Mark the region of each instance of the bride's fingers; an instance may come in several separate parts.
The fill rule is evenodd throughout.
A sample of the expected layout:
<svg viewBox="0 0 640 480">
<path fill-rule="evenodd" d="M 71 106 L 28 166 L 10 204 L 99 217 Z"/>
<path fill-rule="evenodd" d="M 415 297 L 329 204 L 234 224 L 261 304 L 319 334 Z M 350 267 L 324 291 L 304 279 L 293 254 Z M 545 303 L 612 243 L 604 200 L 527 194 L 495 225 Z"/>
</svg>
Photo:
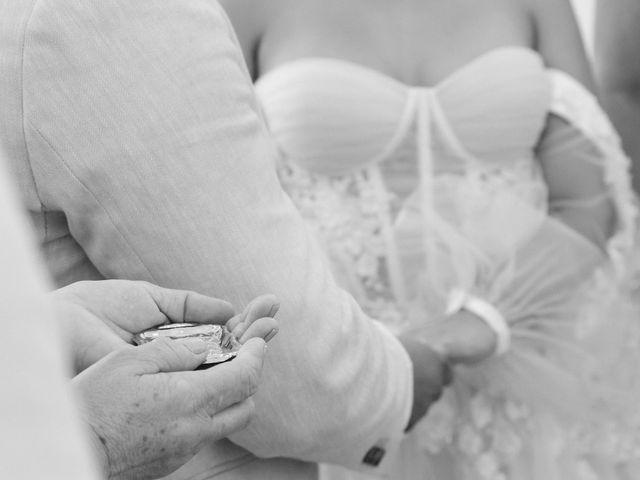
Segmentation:
<svg viewBox="0 0 640 480">
<path fill-rule="evenodd" d="M 264 317 L 256 320 L 250 324 L 239 339 L 242 344 L 252 338 L 258 337 L 263 339 L 267 342 L 271 340 L 278 332 L 278 323 L 273 317 Z"/>
<path fill-rule="evenodd" d="M 234 317 L 227 322 L 227 327 L 237 338 L 241 338 L 244 334 L 248 327 L 252 325 L 256 320 L 265 317 L 273 317 L 277 312 L 279 307 L 279 303 L 274 295 L 263 295 L 256 298 L 246 307 L 242 313 Z"/>
<path fill-rule="evenodd" d="M 450 364 L 472 364 L 477 363 L 490 357 L 494 354 L 496 348 L 497 338 L 495 332 L 489 327 L 485 321 L 474 315 L 467 312 L 461 312 L 448 320 L 447 331 L 443 332 L 445 349 L 445 356 Z"/>
</svg>

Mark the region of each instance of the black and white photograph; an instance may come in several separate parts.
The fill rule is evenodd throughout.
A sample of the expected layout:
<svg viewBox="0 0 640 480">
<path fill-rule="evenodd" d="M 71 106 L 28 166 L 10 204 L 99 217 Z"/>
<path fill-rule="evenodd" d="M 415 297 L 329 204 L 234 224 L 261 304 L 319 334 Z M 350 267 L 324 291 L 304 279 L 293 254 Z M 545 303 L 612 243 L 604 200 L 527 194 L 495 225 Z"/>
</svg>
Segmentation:
<svg viewBox="0 0 640 480">
<path fill-rule="evenodd" d="M 640 0 L 0 0 L 0 480 L 640 480 Z"/>
</svg>

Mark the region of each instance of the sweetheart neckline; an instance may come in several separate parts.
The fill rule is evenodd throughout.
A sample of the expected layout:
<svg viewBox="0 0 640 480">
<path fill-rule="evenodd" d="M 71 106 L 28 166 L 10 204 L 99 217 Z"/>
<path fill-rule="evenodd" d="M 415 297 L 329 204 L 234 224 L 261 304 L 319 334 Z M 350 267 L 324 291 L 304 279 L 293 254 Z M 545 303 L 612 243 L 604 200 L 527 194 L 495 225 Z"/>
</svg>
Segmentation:
<svg viewBox="0 0 640 480">
<path fill-rule="evenodd" d="M 378 77 L 384 80 L 409 89 L 422 90 L 435 90 L 443 88 L 448 84 L 465 73 L 471 68 L 479 63 L 499 54 L 518 52 L 532 56 L 543 64 L 542 56 L 535 50 L 527 46 L 513 45 L 508 45 L 492 48 L 474 57 L 469 61 L 457 67 L 434 84 L 429 86 L 410 85 L 388 74 L 363 64 L 354 61 L 338 58 L 319 56 L 313 56 L 303 57 L 287 61 L 278 65 L 261 75 L 254 84 L 257 86 L 266 79 L 290 69 L 308 63 L 323 63 L 337 65 Z"/>
</svg>

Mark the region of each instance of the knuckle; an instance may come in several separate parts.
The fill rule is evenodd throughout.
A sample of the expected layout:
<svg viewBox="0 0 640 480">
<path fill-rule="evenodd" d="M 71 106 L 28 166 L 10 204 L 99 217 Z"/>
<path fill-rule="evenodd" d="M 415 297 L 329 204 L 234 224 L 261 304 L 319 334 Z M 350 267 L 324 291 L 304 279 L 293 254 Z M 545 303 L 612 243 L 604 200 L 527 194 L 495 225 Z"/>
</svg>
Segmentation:
<svg viewBox="0 0 640 480">
<path fill-rule="evenodd" d="M 172 365 L 177 365 L 181 363 L 181 360 L 184 356 L 185 347 L 178 342 L 165 338 L 158 338 L 152 342 L 156 345 L 154 362 L 159 366 L 160 370 L 164 370 L 168 368 Z"/>
<path fill-rule="evenodd" d="M 154 340 L 154 342 L 157 347 L 157 348 L 164 349 L 168 349 L 172 348 L 172 344 L 173 342 L 167 338 L 163 337 L 159 337 Z"/>
<path fill-rule="evenodd" d="M 213 416 L 213 423 L 218 431 L 218 435 L 222 434 L 225 436 L 234 432 L 240 431 L 248 426 L 253 418 L 255 410 L 253 400 L 248 399 L 238 406 L 234 415 L 223 418 Z"/>
<path fill-rule="evenodd" d="M 245 403 L 242 414 L 240 417 L 239 422 L 237 426 L 239 430 L 247 427 L 251 422 L 254 416 L 255 412 L 255 404 L 253 399 L 247 399 Z"/>
<path fill-rule="evenodd" d="M 148 281 L 142 280 L 133 281 L 135 282 L 133 283 L 136 284 L 141 287 L 146 289 L 153 290 L 156 286 Z"/>
<path fill-rule="evenodd" d="M 183 347 L 180 343 L 170 339 L 161 337 L 156 340 L 155 341 L 162 352 L 164 354 L 171 357 L 175 357 L 179 356 Z"/>
<path fill-rule="evenodd" d="M 243 392 L 246 397 L 251 397 L 257 392 L 259 384 L 260 376 L 260 369 L 254 367 L 252 368 L 247 368 L 242 378 L 242 382 Z"/>
<path fill-rule="evenodd" d="M 245 401 L 246 408 L 245 412 L 246 416 L 249 420 L 254 416 L 256 409 L 254 400 L 251 398 Z"/>
<path fill-rule="evenodd" d="M 132 281 L 133 286 L 138 288 L 144 291 L 148 294 L 153 297 L 153 295 L 156 291 L 157 287 L 153 284 L 147 281 L 142 280 Z"/>
</svg>

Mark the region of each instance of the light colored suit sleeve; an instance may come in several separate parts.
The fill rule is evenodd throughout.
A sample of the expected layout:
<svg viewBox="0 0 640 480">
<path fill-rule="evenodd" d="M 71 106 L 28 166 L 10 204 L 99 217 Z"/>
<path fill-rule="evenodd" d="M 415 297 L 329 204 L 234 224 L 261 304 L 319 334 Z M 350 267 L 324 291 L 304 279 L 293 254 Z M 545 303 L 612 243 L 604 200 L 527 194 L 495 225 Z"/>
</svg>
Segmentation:
<svg viewBox="0 0 640 480">
<path fill-rule="evenodd" d="M 280 456 L 359 467 L 370 448 L 401 435 L 411 410 L 412 368 L 405 350 L 386 330 L 363 314 L 352 298 L 337 287 L 321 260 L 320 252 L 280 186 L 274 170 L 274 150 L 258 114 L 253 93 L 236 40 L 219 5 L 211 0 L 95 0 L 69 1 L 39 0 L 29 22 L 24 51 L 24 98 L 26 138 L 36 185 L 44 208 L 65 212 L 72 233 L 98 269 L 107 277 L 144 279 L 169 287 L 191 289 L 229 299 L 239 308 L 258 293 L 273 292 L 279 297 L 281 331 L 271 347 L 260 390 L 256 396 L 257 416 L 247 429 L 232 439 L 260 457 Z"/>
<path fill-rule="evenodd" d="M 38 261 L 35 241 L 30 234 L 26 217 L 22 212 L 5 170 L 4 158 L 0 158 L 0 264 L 2 274 L 0 281 L 0 327 L 2 342 L 0 350 L 0 378 L 2 382 L 0 401 L 0 478 L 16 480 L 48 479 L 53 480 L 85 479 L 98 480 L 98 474 L 89 446 L 88 438 L 78 415 L 78 405 L 73 401 L 68 380 L 70 369 L 60 341 L 60 336 L 50 310 L 44 300 L 44 294 L 49 285 L 45 278 L 44 269 Z"/>
</svg>

